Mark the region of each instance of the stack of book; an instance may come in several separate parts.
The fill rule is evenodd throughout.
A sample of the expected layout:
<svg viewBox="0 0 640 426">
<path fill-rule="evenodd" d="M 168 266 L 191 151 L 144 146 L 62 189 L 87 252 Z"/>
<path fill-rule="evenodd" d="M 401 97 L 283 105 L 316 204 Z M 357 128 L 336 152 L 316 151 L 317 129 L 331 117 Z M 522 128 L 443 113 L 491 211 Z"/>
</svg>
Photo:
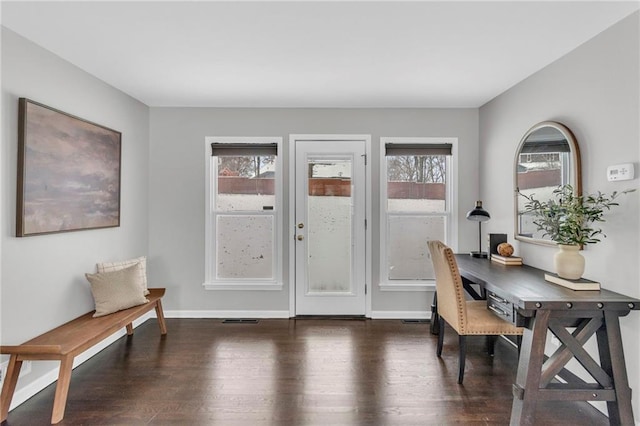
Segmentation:
<svg viewBox="0 0 640 426">
<path fill-rule="evenodd" d="M 523 264 L 522 258 L 517 256 L 509 256 L 509 257 L 498 255 L 500 254 L 491 254 L 491 261 L 497 263 L 504 265 L 514 265 L 519 266 Z"/>
<path fill-rule="evenodd" d="M 582 278 L 576 280 L 572 280 L 559 277 L 556 273 L 545 273 L 545 280 L 574 290 L 600 290 L 600 283 L 586 279 Z"/>
</svg>

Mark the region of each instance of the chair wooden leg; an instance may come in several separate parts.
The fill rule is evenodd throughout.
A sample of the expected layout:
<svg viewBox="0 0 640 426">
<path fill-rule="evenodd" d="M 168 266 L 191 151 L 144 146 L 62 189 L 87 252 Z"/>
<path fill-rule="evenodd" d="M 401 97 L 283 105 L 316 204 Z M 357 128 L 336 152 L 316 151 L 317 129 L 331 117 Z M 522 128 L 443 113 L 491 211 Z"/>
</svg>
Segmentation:
<svg viewBox="0 0 640 426">
<path fill-rule="evenodd" d="M 444 319 L 440 316 L 438 320 L 439 328 L 437 348 L 437 357 L 441 357 L 443 347 L 444 333 Z"/>
<path fill-rule="evenodd" d="M 459 366 L 458 385 L 463 383 L 465 364 L 466 358 L 466 336 L 462 335 L 459 335 Z"/>
<path fill-rule="evenodd" d="M 495 347 L 495 343 L 497 339 L 498 336 L 494 335 L 487 335 L 488 350 L 488 354 L 491 356 L 494 356 Z"/>
</svg>

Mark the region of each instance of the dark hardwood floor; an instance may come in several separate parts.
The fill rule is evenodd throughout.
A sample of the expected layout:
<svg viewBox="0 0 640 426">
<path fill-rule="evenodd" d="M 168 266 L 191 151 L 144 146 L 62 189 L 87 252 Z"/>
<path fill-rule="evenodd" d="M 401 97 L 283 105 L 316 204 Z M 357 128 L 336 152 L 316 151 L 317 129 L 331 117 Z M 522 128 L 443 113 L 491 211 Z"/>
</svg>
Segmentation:
<svg viewBox="0 0 640 426">
<path fill-rule="evenodd" d="M 457 385 L 457 336 L 447 329 L 443 358 L 435 356 L 436 336 L 429 333 L 429 324 L 404 324 L 398 320 L 260 320 L 258 324 L 227 324 L 211 319 L 167 319 L 168 335 L 161 339 L 154 319 L 136 328 L 134 337 L 124 337 L 74 370 L 63 425 L 330 425 L 505 425 L 509 422 L 517 352 L 506 342 L 499 338 L 493 359 L 485 353 L 485 338 L 470 336 L 464 385 Z M 540 403 L 537 414 L 539 425 L 608 425 L 606 417 L 586 403 Z M 6 425 L 49 425 L 55 388 L 53 384 L 8 414 Z"/>
</svg>

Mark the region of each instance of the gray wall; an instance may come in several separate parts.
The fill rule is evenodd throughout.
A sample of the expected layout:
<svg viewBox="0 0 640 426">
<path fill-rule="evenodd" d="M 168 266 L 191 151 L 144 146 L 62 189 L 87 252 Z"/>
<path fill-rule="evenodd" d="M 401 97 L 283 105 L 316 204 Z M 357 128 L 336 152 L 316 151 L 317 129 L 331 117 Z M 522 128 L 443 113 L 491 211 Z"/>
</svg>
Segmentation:
<svg viewBox="0 0 640 426">
<path fill-rule="evenodd" d="M 0 341 L 4 344 L 18 344 L 93 309 L 93 300 L 88 283 L 84 277 L 84 272 L 95 272 L 95 262 L 123 259 L 147 254 L 149 110 L 147 106 L 127 96 L 51 53 L 37 46 L 7 29 L 2 28 L 2 135 L 0 176 L 2 185 L 1 212 L 2 245 L 1 260 Z M 121 227 L 19 238 L 15 237 L 18 97 L 25 97 L 122 132 L 122 156 Z M 32 373 L 19 381 L 19 388 L 54 366 L 48 363 L 34 363 Z"/>
<path fill-rule="evenodd" d="M 480 108 L 480 165 L 481 195 L 493 217 L 487 224 L 487 231 L 508 233 L 513 244 L 513 167 L 517 145 L 526 131 L 537 122 L 551 120 L 562 122 L 575 133 L 582 155 L 584 193 L 600 191 L 607 193 L 628 188 L 638 188 L 639 178 L 624 182 L 608 182 L 606 178 L 606 166 L 628 162 L 635 163 L 637 177 L 639 169 L 640 149 L 639 25 L 640 15 L 635 13 Z M 598 244 L 587 246 L 583 253 L 586 260 L 585 277 L 602 282 L 606 288 L 640 298 L 640 232 L 639 191 L 625 196 L 620 201 L 621 206 L 606 215 L 607 222 L 601 227 L 608 237 Z M 622 319 L 622 330 L 636 416 L 640 411 L 640 372 L 637 361 L 640 357 L 638 333 L 640 329 L 640 313 L 634 312 Z M 515 242 L 516 252 L 524 257 L 525 263 L 551 270 L 555 248 Z"/>
<path fill-rule="evenodd" d="M 384 136 L 438 136 L 459 138 L 459 192 L 457 196 L 460 207 L 459 223 L 460 249 L 470 250 L 477 243 L 473 225 L 464 219 L 467 207 L 471 208 L 478 193 L 478 109 L 228 109 L 206 108 L 151 108 L 149 252 L 150 281 L 168 287 L 165 305 L 166 310 L 259 310 L 289 310 L 288 254 L 286 246 L 284 256 L 285 286 L 282 291 L 203 291 L 205 237 L 204 230 L 205 140 L 205 136 L 282 136 L 285 142 L 285 166 L 288 161 L 288 134 L 368 134 L 372 135 L 373 223 L 373 279 L 372 310 L 377 311 L 428 311 L 431 301 L 432 293 L 382 292 L 378 290 L 379 260 L 379 137 Z M 285 225 L 288 224 L 288 192 L 285 191 Z M 289 174 L 285 169 L 285 184 Z M 285 235 L 285 246 L 289 238 Z"/>
</svg>

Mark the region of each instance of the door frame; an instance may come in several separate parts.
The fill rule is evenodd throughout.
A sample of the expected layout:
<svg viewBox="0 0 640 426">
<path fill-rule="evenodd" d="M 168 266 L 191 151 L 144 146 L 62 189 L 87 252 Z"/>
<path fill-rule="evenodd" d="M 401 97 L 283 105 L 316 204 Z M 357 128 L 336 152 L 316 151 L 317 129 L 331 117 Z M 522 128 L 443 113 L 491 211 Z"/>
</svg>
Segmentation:
<svg viewBox="0 0 640 426">
<path fill-rule="evenodd" d="M 365 283 L 366 287 L 365 302 L 365 316 L 371 318 L 372 284 L 372 189 L 371 167 L 373 163 L 371 156 L 371 135 L 361 134 L 289 134 L 289 159 L 288 163 L 289 183 L 289 218 L 287 226 L 289 230 L 287 234 L 289 242 L 289 316 L 294 318 L 296 310 L 295 301 L 296 301 L 295 246 L 296 227 L 295 218 L 295 195 L 296 142 L 301 141 L 347 141 L 364 142 L 366 159 L 365 164 L 365 219 L 367 224 L 365 232 Z"/>
</svg>

